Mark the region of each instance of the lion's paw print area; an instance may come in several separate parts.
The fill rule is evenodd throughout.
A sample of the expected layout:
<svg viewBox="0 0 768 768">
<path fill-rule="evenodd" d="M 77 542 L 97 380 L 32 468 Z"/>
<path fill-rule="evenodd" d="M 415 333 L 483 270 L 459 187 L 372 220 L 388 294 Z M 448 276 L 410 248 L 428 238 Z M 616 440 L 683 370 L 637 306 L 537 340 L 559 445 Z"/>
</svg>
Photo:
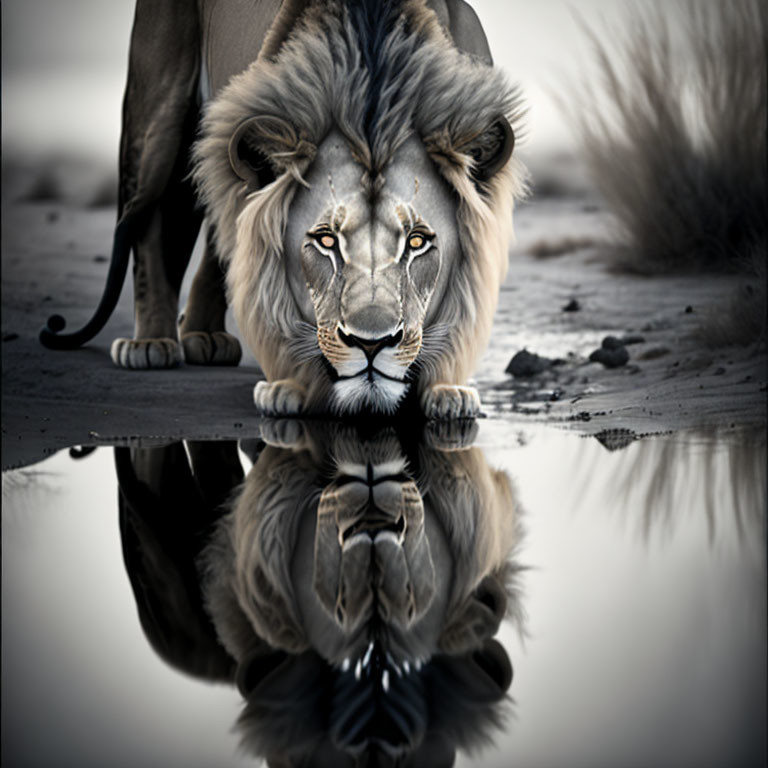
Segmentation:
<svg viewBox="0 0 768 768">
<path fill-rule="evenodd" d="M 122 368 L 140 370 L 175 368 L 183 362 L 182 347 L 176 340 L 168 338 L 131 339 L 119 338 L 113 341 L 111 348 L 111 358 L 116 365 Z"/>
<path fill-rule="evenodd" d="M 481 407 L 479 395 L 475 388 L 452 385 L 434 385 L 426 394 L 423 402 L 424 414 L 429 419 L 442 420 L 447 419 L 476 418 L 480 412 Z"/>
<path fill-rule="evenodd" d="M 286 379 L 273 382 L 262 381 L 256 384 L 254 391 L 254 403 L 257 409 L 265 416 L 297 416 L 303 411 L 305 393 L 303 388 L 293 380 Z"/>
<path fill-rule="evenodd" d="M 236 337 L 226 332 L 209 332 L 196 331 L 182 334 L 181 339 L 183 347 L 185 363 L 196 365 L 223 366 L 235 366 L 239 364 L 242 354 L 240 343 Z"/>
</svg>

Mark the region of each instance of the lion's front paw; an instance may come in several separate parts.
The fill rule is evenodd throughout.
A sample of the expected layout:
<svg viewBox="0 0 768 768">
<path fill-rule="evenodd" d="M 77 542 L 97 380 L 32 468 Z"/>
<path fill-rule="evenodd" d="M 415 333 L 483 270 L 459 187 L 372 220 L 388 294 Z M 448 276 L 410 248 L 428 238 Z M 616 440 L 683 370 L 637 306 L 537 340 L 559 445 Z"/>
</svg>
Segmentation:
<svg viewBox="0 0 768 768">
<path fill-rule="evenodd" d="M 475 388 L 454 385 L 438 384 L 428 390 L 423 397 L 423 410 L 428 419 L 442 420 L 468 418 L 474 418 L 478 416 L 481 406 L 478 392 Z"/>
<path fill-rule="evenodd" d="M 254 403 L 264 416 L 296 416 L 303 411 L 304 405 L 305 391 L 297 382 L 291 379 L 283 379 L 271 383 L 263 381 L 256 384 L 254 391 Z"/>
<path fill-rule="evenodd" d="M 451 420 L 446 419 L 430 421 L 426 426 L 425 433 L 425 443 L 434 449 L 443 452 L 450 452 L 466 450 L 472 446 L 477 436 L 478 430 L 478 424 L 475 419 L 459 418 Z"/>
<path fill-rule="evenodd" d="M 176 340 L 166 337 L 164 338 L 153 338 L 135 339 L 119 338 L 114 340 L 111 347 L 111 358 L 117 366 L 129 369 L 160 369 L 176 367 L 182 362 L 182 347 Z"/>
<path fill-rule="evenodd" d="M 268 445 L 286 449 L 300 449 L 306 445 L 305 429 L 302 421 L 291 419 L 275 419 L 267 418 L 262 420 L 259 426 L 262 440 Z"/>
<path fill-rule="evenodd" d="M 242 354 L 240 344 L 236 337 L 226 332 L 211 332 L 194 331 L 181 334 L 181 342 L 183 346 L 185 363 L 196 365 L 233 366 L 238 365 Z"/>
</svg>

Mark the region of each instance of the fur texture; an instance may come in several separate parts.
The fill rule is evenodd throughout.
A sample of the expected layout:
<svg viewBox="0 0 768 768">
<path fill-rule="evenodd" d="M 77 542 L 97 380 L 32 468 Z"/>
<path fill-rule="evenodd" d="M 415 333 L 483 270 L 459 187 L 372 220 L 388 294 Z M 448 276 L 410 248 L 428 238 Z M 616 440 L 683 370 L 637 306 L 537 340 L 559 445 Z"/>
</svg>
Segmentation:
<svg viewBox="0 0 768 768">
<path fill-rule="evenodd" d="M 196 180 L 216 234 L 218 252 L 228 268 L 228 290 L 239 326 L 270 381 L 294 378 L 306 391 L 309 402 L 328 400 L 328 380 L 310 360 L 322 357 L 301 319 L 286 277 L 284 244 L 293 198 L 324 137 L 334 127 L 341 131 L 363 171 L 373 180 L 410 135 L 420 137 L 436 166 L 455 192 L 462 253 L 457 263 L 443 265 L 450 273 L 446 295 L 440 298 L 438 314 L 424 333 L 424 351 L 415 364 L 422 393 L 435 383 L 463 384 L 487 342 L 512 235 L 513 200 L 524 192 L 525 172 L 514 157 L 486 183 L 472 181 L 472 145 L 501 114 L 516 128 L 520 115 L 519 97 L 498 71 L 456 49 L 446 37 L 434 14 L 417 0 L 395 3 L 345 3 L 334 1 L 309 4 L 275 58 L 262 57 L 233 81 L 206 111 L 201 139 L 195 147 Z M 276 175 L 275 181 L 251 194 L 228 162 L 228 144 L 237 126 L 254 115 L 281 117 L 281 127 L 259 141 Z M 381 8 L 378 26 L 371 23 L 373 8 Z"/>
</svg>

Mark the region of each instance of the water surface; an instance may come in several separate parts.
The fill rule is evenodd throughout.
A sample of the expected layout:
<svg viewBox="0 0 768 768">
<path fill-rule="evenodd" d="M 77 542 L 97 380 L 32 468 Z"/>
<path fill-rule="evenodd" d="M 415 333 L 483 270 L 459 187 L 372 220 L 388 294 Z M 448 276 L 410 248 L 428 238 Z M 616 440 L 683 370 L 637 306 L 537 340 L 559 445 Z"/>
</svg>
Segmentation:
<svg viewBox="0 0 768 768">
<path fill-rule="evenodd" d="M 596 440 L 545 427 L 519 427 L 486 419 L 480 426 L 471 466 L 478 474 L 502 470 L 514 490 L 512 509 L 520 526 L 507 558 L 518 571 L 508 606 L 525 618 L 503 622 L 496 636 L 515 671 L 507 697 L 487 708 L 502 720 L 484 727 L 493 742 L 468 754 L 460 748 L 456 765 L 503 766 L 762 766 L 765 760 L 766 657 L 765 441 L 762 433 L 730 433 L 727 439 L 698 432 L 648 438 L 612 451 Z M 233 684 L 213 683 L 182 673 L 163 662 L 143 632 L 122 551 L 114 450 L 104 447 L 77 461 L 64 451 L 33 467 L 3 474 L 2 575 L 3 765 L 152 766 L 253 765 L 254 756 L 237 748 L 243 732 L 234 730 L 244 699 Z M 444 454 L 449 478 L 470 466 L 449 450 Z M 242 450 L 238 455 L 246 472 L 252 463 Z M 439 570 L 437 544 L 432 539 L 432 555 Z"/>
</svg>

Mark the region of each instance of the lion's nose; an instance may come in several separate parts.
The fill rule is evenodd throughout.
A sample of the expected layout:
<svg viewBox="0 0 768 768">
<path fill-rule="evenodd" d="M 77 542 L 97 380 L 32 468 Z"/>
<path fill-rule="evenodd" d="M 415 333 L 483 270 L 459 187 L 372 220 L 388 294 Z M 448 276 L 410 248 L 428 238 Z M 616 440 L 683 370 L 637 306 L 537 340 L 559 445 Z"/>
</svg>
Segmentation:
<svg viewBox="0 0 768 768">
<path fill-rule="evenodd" d="M 403 332 L 401 328 L 395 333 L 373 339 L 365 338 L 351 334 L 346 333 L 340 328 L 338 334 L 343 343 L 350 347 L 357 347 L 363 350 L 368 360 L 372 361 L 377 354 L 384 348 L 397 346 L 403 338 Z"/>
</svg>

